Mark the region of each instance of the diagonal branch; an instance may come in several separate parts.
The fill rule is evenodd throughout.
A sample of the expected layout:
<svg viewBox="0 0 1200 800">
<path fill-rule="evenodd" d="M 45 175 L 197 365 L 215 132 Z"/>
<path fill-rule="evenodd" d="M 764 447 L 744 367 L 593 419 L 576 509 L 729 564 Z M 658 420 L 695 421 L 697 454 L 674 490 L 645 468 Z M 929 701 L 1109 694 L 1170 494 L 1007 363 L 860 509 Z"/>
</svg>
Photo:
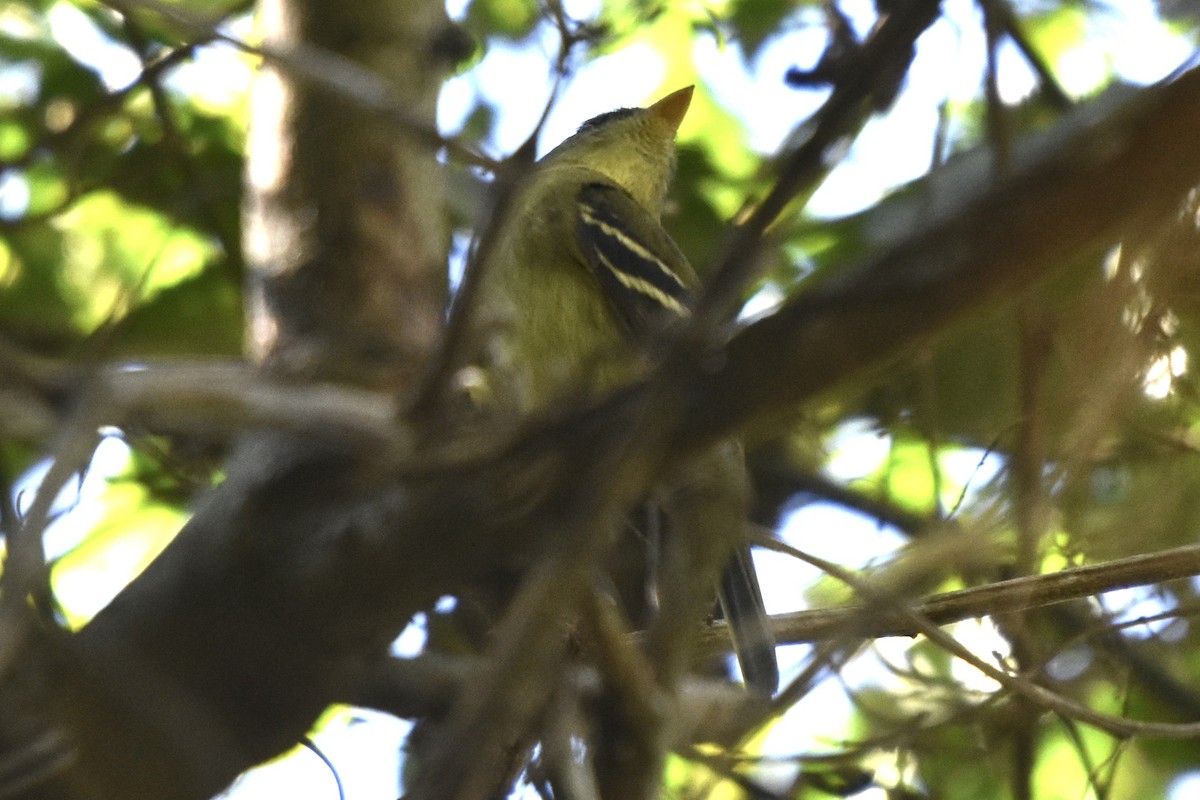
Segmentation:
<svg viewBox="0 0 1200 800">
<path fill-rule="evenodd" d="M 1159 552 L 1067 569 L 1054 573 L 1016 578 L 933 596 L 911 604 L 911 611 L 932 624 L 942 625 L 995 614 L 1027 610 L 1084 598 L 1110 591 L 1200 575 L 1200 545 L 1189 545 Z M 907 614 L 867 605 L 802 611 L 772 617 L 776 638 L 781 643 L 813 642 L 850 636 L 864 639 L 894 636 L 914 636 L 920 633 Z M 730 647 L 723 623 L 714 623 L 705 632 L 703 650 L 710 655 L 725 652 Z M 761 546 L 781 550 L 786 547 L 775 541 L 760 541 Z"/>
<path fill-rule="evenodd" d="M 1114 90 L 1078 110 L 1059 127 L 1019 144 L 1009 178 L 991 185 L 988 153 L 975 151 L 930 176 L 920 197 L 881 206 L 871 217 L 871 233 L 892 241 L 862 262 L 794 298 L 778 312 L 744 329 L 731 341 L 721 366 L 696 378 L 692 410 L 676 444 L 684 450 L 698 449 L 750 424 L 765 420 L 850 378 L 880 367 L 988 303 L 1002 302 L 1074 258 L 1097 252 L 1123 235 L 1168 216 L 1200 179 L 1200 151 L 1190 145 L 1200 121 L 1200 69 L 1191 69 L 1172 82 L 1135 92 Z"/>
<path fill-rule="evenodd" d="M 711 325 L 727 318 L 741 298 L 743 290 L 756 273 L 757 254 L 763 245 L 764 235 L 796 197 L 813 191 L 837 161 L 830 155 L 858 132 L 874 110 L 889 105 L 907 73 L 915 52 L 915 41 L 938 17 L 942 0 L 916 0 L 885 16 L 855 56 L 855 68 L 848 71 L 813 120 L 804 124 L 812 129 L 802 143 L 786 157 L 771 191 L 743 223 L 732 229 L 722 250 L 697 314 L 697 326 Z"/>
<path fill-rule="evenodd" d="M 1054 692 L 1034 682 L 1026 675 L 1006 671 L 981 658 L 902 601 L 860 579 L 851 572 L 831 562 L 788 548 L 789 553 L 813 565 L 852 588 L 877 610 L 890 609 L 904 618 L 921 634 L 947 652 L 969 664 L 1011 692 L 1044 708 L 1055 712 L 1069 719 L 1085 723 L 1118 737 L 1193 738 L 1200 736 L 1200 722 L 1178 723 L 1141 722 L 1098 711 Z"/>
</svg>

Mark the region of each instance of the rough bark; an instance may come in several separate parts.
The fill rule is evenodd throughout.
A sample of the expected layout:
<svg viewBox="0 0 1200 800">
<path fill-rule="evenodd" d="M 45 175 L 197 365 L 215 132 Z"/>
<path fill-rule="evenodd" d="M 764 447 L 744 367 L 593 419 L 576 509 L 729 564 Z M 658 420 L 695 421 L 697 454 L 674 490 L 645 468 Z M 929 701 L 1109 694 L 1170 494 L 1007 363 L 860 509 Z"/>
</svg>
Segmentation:
<svg viewBox="0 0 1200 800">
<path fill-rule="evenodd" d="M 400 391 L 409 388 L 438 342 L 447 295 L 441 172 L 427 144 L 328 88 L 301 81 L 267 62 L 254 88 L 248 153 L 245 250 L 251 271 L 247 310 L 251 358 L 275 372 L 308 377 L 318 377 Z M 396 105 L 407 110 L 409 118 L 433 129 L 437 94 L 448 63 L 440 57 L 439 42 L 448 26 L 441 4 L 427 0 L 375 0 L 365 3 L 335 4 L 298 0 L 263 0 L 259 8 L 268 44 L 275 48 L 302 47 L 341 56 L 388 82 Z"/>
</svg>

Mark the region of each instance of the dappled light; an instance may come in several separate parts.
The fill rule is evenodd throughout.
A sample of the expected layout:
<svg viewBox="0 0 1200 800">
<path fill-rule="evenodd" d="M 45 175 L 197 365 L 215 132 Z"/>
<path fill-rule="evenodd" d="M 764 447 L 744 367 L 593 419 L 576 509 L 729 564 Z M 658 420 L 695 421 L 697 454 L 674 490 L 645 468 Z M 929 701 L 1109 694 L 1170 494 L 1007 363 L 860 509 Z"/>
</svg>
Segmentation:
<svg viewBox="0 0 1200 800">
<path fill-rule="evenodd" d="M 1200 491 L 1200 148 L 1200 15 L 1186 3 L 977 0 L 661 3 L 417 0 L 372 3 L 17 0 L 0 10 L 0 799 L 186 800 L 275 798 L 589 800 L 1191 798 L 1200 786 Z"/>
</svg>

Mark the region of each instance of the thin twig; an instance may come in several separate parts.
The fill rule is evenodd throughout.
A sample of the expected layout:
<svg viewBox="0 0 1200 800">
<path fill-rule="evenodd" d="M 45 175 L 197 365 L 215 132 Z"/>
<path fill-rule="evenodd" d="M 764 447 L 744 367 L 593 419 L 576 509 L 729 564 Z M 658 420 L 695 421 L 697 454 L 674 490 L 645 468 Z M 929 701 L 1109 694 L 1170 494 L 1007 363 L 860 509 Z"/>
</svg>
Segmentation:
<svg viewBox="0 0 1200 800">
<path fill-rule="evenodd" d="M 346 58 L 323 49 L 302 44 L 280 47 L 268 44 L 252 45 L 238 37 L 221 31 L 217 23 L 188 12 L 177 6 L 155 0 L 103 0 L 108 5 L 125 16 L 135 9 L 151 11 L 176 24 L 190 35 L 223 42 L 249 54 L 259 56 L 274 66 L 312 86 L 331 92 L 389 121 L 433 148 L 445 148 L 450 155 L 464 163 L 494 171 L 499 166 L 495 161 L 469 148 L 453 138 L 444 136 L 412 113 L 410 109 L 398 101 L 390 84 L 371 71 Z"/>
<path fill-rule="evenodd" d="M 1037 77 L 1045 98 L 1054 109 L 1061 111 L 1067 111 L 1074 105 L 1074 101 L 1058 81 L 1046 61 L 1033 45 L 1026 34 L 1010 3 L 1005 0 L 989 0 L 989 13 L 994 14 L 998 23 L 1017 48 Z"/>
<path fill-rule="evenodd" d="M 914 42 L 936 19 L 940 10 L 940 0 L 914 0 L 885 18 L 863 45 L 858 57 L 861 68 L 849 72 L 848 79 L 838 84 L 829 98 L 817 113 L 815 123 L 809 122 L 811 133 L 784 161 L 772 190 L 745 220 L 731 231 L 720 254 L 696 313 L 696 331 L 712 330 L 730 315 L 740 301 L 741 291 L 757 273 L 758 254 L 765 233 L 795 198 L 813 189 L 833 166 L 829 154 L 846 143 L 865 122 L 874 109 L 877 95 L 893 85 L 896 73 L 905 73 L 913 56 Z"/>
<path fill-rule="evenodd" d="M 1046 709 L 1105 731 L 1117 737 L 1194 738 L 1200 735 L 1200 722 L 1174 724 L 1138 721 L 1096 711 L 1036 684 L 1024 676 L 1005 671 L 982 659 L 900 598 L 881 591 L 841 566 L 776 542 L 777 549 L 814 566 L 849 586 L 865 599 L 874 612 L 896 615 L 933 643 L 972 666 L 1001 685 Z M 1169 551 L 1174 554 L 1188 549 L 1192 556 L 1200 561 L 1200 546 Z"/>
<path fill-rule="evenodd" d="M 1200 574 L 1200 545 L 1190 545 L 1154 553 L 1138 555 L 1093 565 L 1068 568 L 1056 573 L 1020 577 L 938 595 L 913 603 L 911 609 L 925 620 L 940 625 L 996 614 L 1023 611 L 1087 597 L 1115 590 L 1181 579 Z M 919 633 L 905 616 L 866 606 L 857 606 L 796 612 L 772 616 L 773 629 L 780 643 L 796 643 L 822 641 L 850 634 L 862 638 L 915 635 Z M 722 623 L 714 623 L 705 635 L 706 644 L 729 648 Z M 758 537 L 753 544 L 764 548 L 795 555 L 793 548 L 773 538 Z"/>
</svg>

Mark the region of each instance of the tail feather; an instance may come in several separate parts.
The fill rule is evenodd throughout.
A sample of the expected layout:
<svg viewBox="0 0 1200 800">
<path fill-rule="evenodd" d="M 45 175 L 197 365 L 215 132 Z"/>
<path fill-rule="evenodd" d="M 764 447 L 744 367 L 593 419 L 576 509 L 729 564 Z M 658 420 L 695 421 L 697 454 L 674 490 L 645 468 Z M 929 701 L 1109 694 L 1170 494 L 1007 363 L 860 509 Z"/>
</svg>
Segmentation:
<svg viewBox="0 0 1200 800">
<path fill-rule="evenodd" d="M 736 656 L 747 686 L 765 695 L 771 696 L 778 690 L 779 673 L 775 650 L 775 642 L 763 601 L 761 591 L 749 548 L 744 546 L 738 548 L 722 574 L 718 594 L 721 607 L 728 624 Z"/>
</svg>

